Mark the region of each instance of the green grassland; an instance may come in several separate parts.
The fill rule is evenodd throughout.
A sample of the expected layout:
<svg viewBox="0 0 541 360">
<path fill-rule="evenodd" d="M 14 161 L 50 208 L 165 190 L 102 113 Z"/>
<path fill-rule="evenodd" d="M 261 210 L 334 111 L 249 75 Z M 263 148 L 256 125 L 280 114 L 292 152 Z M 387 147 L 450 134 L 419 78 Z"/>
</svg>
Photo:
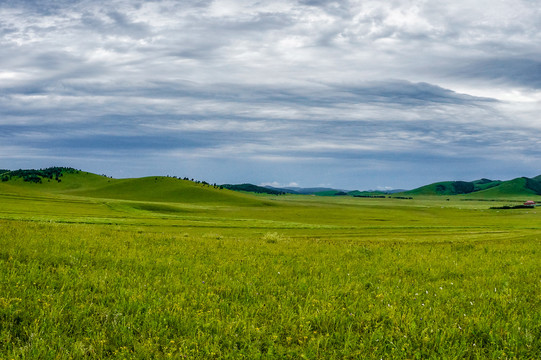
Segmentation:
<svg viewBox="0 0 541 360">
<path fill-rule="evenodd" d="M 168 177 L 117 180 L 83 172 L 63 174 L 60 182 L 50 179 L 38 184 L 15 178 L 0 183 L 0 359 L 288 359 L 535 359 L 541 352 L 541 213 L 539 209 L 495 210 L 489 208 L 522 199 L 501 193 L 476 199 L 471 194 L 454 196 L 416 196 L 412 199 L 333 197 L 286 195 L 251 195 Z"/>
</svg>

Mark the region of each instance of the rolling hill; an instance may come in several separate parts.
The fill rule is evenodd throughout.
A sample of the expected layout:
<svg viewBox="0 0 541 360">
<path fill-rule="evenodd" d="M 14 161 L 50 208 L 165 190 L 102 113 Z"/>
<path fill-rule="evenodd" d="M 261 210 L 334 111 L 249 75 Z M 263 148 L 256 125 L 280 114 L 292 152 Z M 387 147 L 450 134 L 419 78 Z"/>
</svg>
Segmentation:
<svg viewBox="0 0 541 360">
<path fill-rule="evenodd" d="M 503 182 L 497 186 L 471 194 L 475 197 L 486 198 L 515 197 L 524 196 L 526 197 L 534 195 L 541 195 L 541 182 L 530 178 L 523 177 Z"/>
<path fill-rule="evenodd" d="M 460 195 L 465 195 L 472 198 L 499 198 L 520 197 L 536 195 L 541 195 L 541 175 L 534 178 L 522 177 L 506 181 L 483 179 L 470 182 L 460 181 L 447 181 L 434 183 L 401 193 L 401 194 L 411 196 L 424 196 L 443 195 L 447 196 Z"/>
<path fill-rule="evenodd" d="M 21 193 L 26 192 L 35 194 L 36 192 L 98 198 L 143 201 L 212 204 L 235 205 L 268 205 L 273 203 L 269 201 L 204 183 L 164 176 L 124 179 L 114 179 L 104 176 L 69 168 L 57 168 L 53 171 L 48 171 L 52 168 L 41 170 L 21 170 L 4 173 L 0 185 L 0 191 Z"/>
<path fill-rule="evenodd" d="M 221 204 L 249 205 L 254 205 L 257 203 L 264 203 L 265 201 L 240 193 L 206 184 L 196 183 L 189 180 L 184 180 L 168 177 L 146 177 L 142 178 L 124 179 L 111 181 L 111 183 L 97 188 L 73 191 L 69 193 L 73 195 L 104 198 L 137 200 L 142 201 L 172 202 Z"/>
<path fill-rule="evenodd" d="M 326 196 L 384 197 L 391 192 L 369 191 L 348 191 L 326 188 L 293 188 L 283 189 L 257 186 L 250 184 L 232 185 L 228 184 L 219 186 L 172 177 L 150 177 L 123 179 L 115 179 L 71 168 L 58 167 L 36 170 L 0 170 L 0 191 L 15 193 L 41 193 L 58 194 L 99 198 L 141 201 L 247 205 L 268 205 L 273 202 L 264 198 L 252 196 L 244 192 L 262 193 L 277 195 L 287 193 Z M 393 192 L 393 196 L 453 196 L 458 195 L 474 199 L 522 198 L 541 195 L 541 175 L 532 178 L 522 177 L 506 181 L 488 179 L 484 178 L 473 181 L 446 181 L 429 184 L 409 191 Z"/>
</svg>

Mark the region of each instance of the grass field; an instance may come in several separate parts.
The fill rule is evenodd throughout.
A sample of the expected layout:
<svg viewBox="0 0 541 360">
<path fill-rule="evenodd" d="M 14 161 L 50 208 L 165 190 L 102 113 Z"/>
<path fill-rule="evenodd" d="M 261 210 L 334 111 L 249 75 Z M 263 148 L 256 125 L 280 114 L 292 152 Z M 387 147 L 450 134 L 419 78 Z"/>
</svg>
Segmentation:
<svg viewBox="0 0 541 360">
<path fill-rule="evenodd" d="M 539 209 L 489 210 L 507 202 L 465 201 L 460 197 L 405 200 L 337 197 L 246 195 L 170 178 L 149 178 L 133 180 L 110 180 L 89 174 L 49 184 L 28 184 L 16 181 L 0 184 L 0 359 L 213 359 L 288 359 L 536 359 L 541 353 L 541 217 Z"/>
</svg>

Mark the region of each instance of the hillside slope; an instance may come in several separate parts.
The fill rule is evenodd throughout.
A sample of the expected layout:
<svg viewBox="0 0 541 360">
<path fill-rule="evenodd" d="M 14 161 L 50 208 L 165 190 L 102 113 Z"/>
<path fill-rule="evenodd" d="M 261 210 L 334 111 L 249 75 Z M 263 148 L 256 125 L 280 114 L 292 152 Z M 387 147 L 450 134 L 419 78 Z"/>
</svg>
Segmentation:
<svg viewBox="0 0 541 360">
<path fill-rule="evenodd" d="M 138 201 L 188 203 L 222 204 L 227 205 L 268 205 L 272 202 L 252 196 L 191 181 L 168 177 L 152 177 L 125 179 L 114 179 L 103 176 L 68 168 L 59 168 L 58 172 L 49 177 L 49 173 L 44 173 L 40 170 L 26 170 L 15 172 L 8 172 L 9 176 L 0 183 L 0 192 L 35 195 L 40 193 L 45 194 L 57 194 L 97 198 L 131 200 Z"/>
<path fill-rule="evenodd" d="M 532 179 L 524 177 L 520 177 L 515 179 L 503 182 L 497 186 L 471 194 L 471 197 L 480 198 L 496 198 L 519 197 L 526 197 L 530 196 L 541 195 L 541 183 Z"/>
<path fill-rule="evenodd" d="M 101 187 L 85 190 L 77 190 L 69 193 L 73 195 L 104 198 L 162 202 L 203 203 L 241 205 L 248 205 L 265 204 L 270 202 L 248 195 L 225 189 L 220 189 L 212 186 L 192 182 L 192 181 L 166 177 L 146 177 L 144 178 L 122 179 L 112 181 L 108 184 Z"/>
<path fill-rule="evenodd" d="M 475 185 L 473 182 L 455 181 L 445 181 L 443 182 L 439 182 L 427 185 L 408 191 L 403 192 L 402 194 L 409 195 L 450 195 L 467 194 L 475 191 Z"/>
<path fill-rule="evenodd" d="M 541 177 L 529 178 L 523 177 L 505 181 L 482 179 L 471 182 L 457 181 L 451 181 L 439 182 L 423 186 L 403 193 L 405 195 L 424 195 L 428 196 L 437 195 L 443 195 L 447 196 L 458 195 L 465 195 L 472 198 L 501 198 L 520 197 L 536 195 L 541 195 L 541 181 L 537 180 Z"/>
</svg>

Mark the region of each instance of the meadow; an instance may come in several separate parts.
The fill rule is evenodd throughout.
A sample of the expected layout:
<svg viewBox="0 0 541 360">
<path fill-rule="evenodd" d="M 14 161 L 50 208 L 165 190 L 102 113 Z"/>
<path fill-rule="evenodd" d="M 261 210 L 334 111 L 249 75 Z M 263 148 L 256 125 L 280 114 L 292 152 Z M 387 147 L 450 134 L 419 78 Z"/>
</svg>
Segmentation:
<svg viewBox="0 0 541 360">
<path fill-rule="evenodd" d="M 427 197 L 410 200 L 338 197 L 246 195 L 183 181 L 177 197 L 171 197 L 175 180 L 156 178 L 133 183 L 102 184 L 91 191 L 64 180 L 62 186 L 11 183 L 0 185 L 0 359 L 361 359 L 535 359 L 541 352 L 541 226 L 539 209 L 493 210 L 488 208 L 507 202 L 466 201 L 462 198 Z M 144 184 L 161 182 L 160 187 L 149 187 Z"/>
</svg>

